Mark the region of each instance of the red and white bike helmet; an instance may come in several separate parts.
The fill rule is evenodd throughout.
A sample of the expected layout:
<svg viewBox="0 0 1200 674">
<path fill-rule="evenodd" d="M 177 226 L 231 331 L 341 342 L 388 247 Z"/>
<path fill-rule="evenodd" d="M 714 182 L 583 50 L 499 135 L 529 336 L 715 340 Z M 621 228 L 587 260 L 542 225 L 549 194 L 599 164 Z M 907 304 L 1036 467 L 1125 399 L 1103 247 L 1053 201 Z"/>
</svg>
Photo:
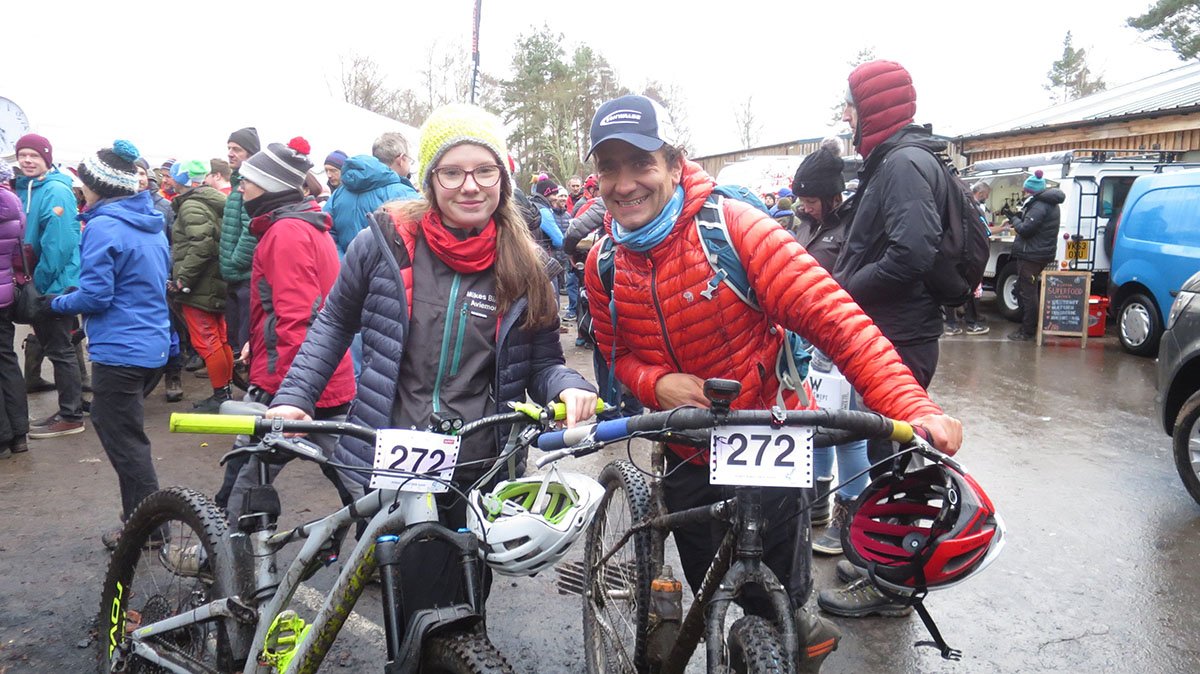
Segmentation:
<svg viewBox="0 0 1200 674">
<path fill-rule="evenodd" d="M 545 475 L 500 482 L 487 494 L 474 489 L 469 493 L 466 517 L 468 529 L 480 540 L 480 551 L 488 565 L 499 574 L 528 577 L 548 568 L 562 558 L 570 546 L 586 529 L 595 515 L 605 491 L 597 481 L 583 474 L 563 472 L 553 469 Z"/>
<path fill-rule="evenodd" d="M 904 597 L 922 597 L 926 591 L 947 588 L 963 581 L 987 567 L 1003 548 L 1005 527 L 992 502 L 974 479 L 954 461 L 938 456 L 931 465 L 909 472 L 894 472 L 872 481 L 852 505 L 848 523 L 842 530 L 843 549 L 848 560 L 855 565 L 867 569 L 882 588 Z"/>
</svg>

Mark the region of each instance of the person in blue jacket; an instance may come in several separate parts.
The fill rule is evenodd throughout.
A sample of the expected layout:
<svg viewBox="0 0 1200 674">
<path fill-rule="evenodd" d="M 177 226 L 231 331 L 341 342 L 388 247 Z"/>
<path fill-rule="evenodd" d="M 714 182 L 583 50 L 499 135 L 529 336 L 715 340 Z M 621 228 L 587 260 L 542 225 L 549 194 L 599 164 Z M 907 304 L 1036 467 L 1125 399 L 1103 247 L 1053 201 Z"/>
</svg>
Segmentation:
<svg viewBox="0 0 1200 674">
<path fill-rule="evenodd" d="M 34 284 L 41 293 L 59 294 L 78 285 L 80 273 L 80 225 L 70 176 L 53 167 L 53 149 L 48 139 L 36 134 L 26 134 L 16 142 L 18 164 L 21 174 L 16 180 L 16 191 L 22 202 L 27 222 L 24 242 L 30 246 L 35 263 Z M 58 411 L 47 418 L 32 424 L 28 437 L 32 439 L 44 439 L 83 432 L 82 373 L 71 338 L 75 318 L 69 316 L 48 316 L 35 322 L 32 327 L 45 355 L 52 363 L 58 396 Z"/>
<path fill-rule="evenodd" d="M 139 154 L 131 143 L 121 140 L 84 158 L 78 169 L 87 206 L 80 217 L 86 223 L 81 248 L 83 267 L 76 290 L 60 295 L 44 295 L 42 312 L 48 315 L 83 315 L 93 369 L 94 398 L 90 415 L 98 437 L 119 479 L 122 522 L 129 517 L 141 500 L 159 488 L 151 453 L 151 443 L 144 429 L 144 396 L 156 386 L 170 348 L 170 329 L 166 287 L 171 262 L 162 214 L 155 209 L 149 192 L 140 190 L 135 161 Z M 121 532 L 119 527 L 102 533 L 103 544 L 114 550 Z"/>
<path fill-rule="evenodd" d="M 340 256 L 344 256 L 350 244 L 360 231 L 367 227 L 372 213 L 386 202 L 397 200 L 409 200 L 419 198 L 419 193 L 405 180 L 374 156 L 364 154 L 349 158 L 343 163 L 339 186 L 325 204 L 324 210 L 329 213 L 333 221 L 332 234 Z"/>
</svg>

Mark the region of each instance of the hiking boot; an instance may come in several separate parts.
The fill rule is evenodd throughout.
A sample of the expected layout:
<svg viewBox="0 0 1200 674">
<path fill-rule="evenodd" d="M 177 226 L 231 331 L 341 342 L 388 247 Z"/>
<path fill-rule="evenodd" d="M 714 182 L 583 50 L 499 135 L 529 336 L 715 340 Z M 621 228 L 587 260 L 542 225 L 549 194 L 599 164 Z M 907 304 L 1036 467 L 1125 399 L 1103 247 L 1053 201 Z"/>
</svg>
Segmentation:
<svg viewBox="0 0 1200 674">
<path fill-rule="evenodd" d="M 168 544 L 161 547 L 159 553 L 160 560 L 168 570 L 176 575 L 184 577 L 195 577 L 207 570 L 207 557 L 203 548 L 199 543 L 185 546 Z"/>
<path fill-rule="evenodd" d="M 830 590 L 822 590 L 818 595 L 818 606 L 826 612 L 836 616 L 851 618 L 860 618 L 876 615 L 888 617 L 901 617 L 912 613 L 912 607 L 894 602 L 883 595 L 873 586 L 868 578 L 860 578 L 840 589 Z"/>
<path fill-rule="evenodd" d="M 167 402 L 180 402 L 183 398 L 183 393 L 180 370 L 166 371 L 164 375 L 165 387 L 165 397 Z"/>
<path fill-rule="evenodd" d="M 955 324 L 946 323 L 944 326 L 944 336 L 956 336 L 962 334 L 963 332 L 962 328 Z"/>
<path fill-rule="evenodd" d="M 101 534 L 101 540 L 105 547 L 110 551 L 115 550 L 123 534 L 124 524 L 105 531 Z M 150 550 L 161 548 L 163 544 L 162 534 L 151 537 L 143 547 L 143 549 Z"/>
<path fill-rule="evenodd" d="M 26 379 L 26 389 L 27 393 L 37 393 L 55 390 L 55 384 L 44 379 L 40 375 L 36 375 L 30 379 Z"/>
<path fill-rule="evenodd" d="M 865 577 L 864 571 L 847 560 L 843 559 L 838 561 L 835 567 L 835 573 L 838 580 L 844 583 L 849 583 L 859 579 Z"/>
<path fill-rule="evenodd" d="M 832 475 L 825 477 L 816 477 L 814 485 L 814 503 L 811 508 L 810 513 L 811 527 L 816 528 L 826 526 L 830 521 L 831 514 L 830 507 L 829 494 L 833 481 Z"/>
<path fill-rule="evenodd" d="M 198 402 L 193 405 L 194 412 L 199 413 L 218 414 L 222 403 L 231 399 L 231 391 L 228 385 L 224 387 L 213 389 L 213 393 L 210 397 Z"/>
<path fill-rule="evenodd" d="M 8 449 L 12 454 L 24 453 L 29 451 L 26 435 L 22 434 L 13 438 L 9 444 Z"/>
<path fill-rule="evenodd" d="M 565 315 L 564 319 L 568 321 L 573 321 L 577 320 L 577 314 L 574 312 L 569 312 Z"/>
<path fill-rule="evenodd" d="M 989 333 L 990 329 L 987 325 L 980 323 L 972 323 L 967 326 L 965 330 L 966 334 L 971 335 L 981 335 Z"/>
<path fill-rule="evenodd" d="M 80 433 L 84 431 L 84 424 L 82 420 L 68 420 L 56 413 L 39 423 L 31 425 L 27 438 L 34 439 L 46 439 Z"/>
<path fill-rule="evenodd" d="M 840 630 L 831 622 L 809 611 L 807 607 L 802 607 L 795 610 L 794 617 L 801 650 L 799 673 L 819 672 L 822 663 L 827 656 L 838 648 L 841 636 Z"/>
<path fill-rule="evenodd" d="M 850 499 L 846 499 L 839 494 L 834 494 L 831 521 L 829 525 L 820 535 L 815 537 L 812 543 L 812 548 L 814 553 L 832 556 L 842 555 L 843 551 L 841 539 L 841 533 L 848 520 L 849 514 Z"/>
<path fill-rule="evenodd" d="M 1025 333 L 1021 330 L 1017 330 L 1007 335 L 1007 339 L 1014 341 L 1029 341 L 1034 339 L 1034 335 Z"/>
<path fill-rule="evenodd" d="M 184 369 L 190 372 L 194 372 L 205 368 L 206 366 L 204 361 L 198 354 L 194 353 L 185 361 Z"/>
</svg>

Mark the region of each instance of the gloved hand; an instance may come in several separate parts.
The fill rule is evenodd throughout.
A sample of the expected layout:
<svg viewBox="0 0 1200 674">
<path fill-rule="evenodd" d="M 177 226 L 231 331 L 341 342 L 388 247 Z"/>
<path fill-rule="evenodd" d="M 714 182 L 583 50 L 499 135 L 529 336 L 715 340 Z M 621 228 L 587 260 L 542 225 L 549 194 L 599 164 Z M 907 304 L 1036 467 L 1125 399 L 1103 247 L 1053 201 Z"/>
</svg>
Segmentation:
<svg viewBox="0 0 1200 674">
<path fill-rule="evenodd" d="M 37 307 L 37 320 L 48 320 L 61 316 L 53 310 L 51 306 L 51 302 L 60 295 L 54 294 L 44 294 L 38 298 Z"/>
</svg>

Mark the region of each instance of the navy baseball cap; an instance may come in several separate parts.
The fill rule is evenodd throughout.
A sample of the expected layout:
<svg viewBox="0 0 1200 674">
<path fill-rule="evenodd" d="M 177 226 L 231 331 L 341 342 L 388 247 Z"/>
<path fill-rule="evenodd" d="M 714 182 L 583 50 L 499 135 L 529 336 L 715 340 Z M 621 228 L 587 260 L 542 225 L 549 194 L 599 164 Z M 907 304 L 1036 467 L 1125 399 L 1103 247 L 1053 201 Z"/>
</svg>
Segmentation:
<svg viewBox="0 0 1200 674">
<path fill-rule="evenodd" d="M 659 103 L 645 96 L 627 95 L 603 103 L 597 111 L 591 124 L 590 135 L 592 143 L 585 159 L 589 159 L 598 145 L 608 140 L 622 140 L 648 152 L 656 151 L 665 144 L 676 144 L 676 132 L 668 111 Z"/>
</svg>

